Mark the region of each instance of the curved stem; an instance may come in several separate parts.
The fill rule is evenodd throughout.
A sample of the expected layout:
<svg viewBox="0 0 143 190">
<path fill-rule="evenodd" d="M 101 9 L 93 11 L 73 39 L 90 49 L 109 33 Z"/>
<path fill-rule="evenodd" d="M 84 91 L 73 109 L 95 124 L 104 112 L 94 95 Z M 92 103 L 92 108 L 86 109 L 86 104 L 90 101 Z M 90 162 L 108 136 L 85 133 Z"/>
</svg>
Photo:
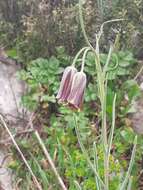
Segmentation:
<svg viewBox="0 0 143 190">
<path fill-rule="evenodd" d="M 79 0 L 79 16 L 82 32 L 83 34 L 86 42 L 87 44 L 91 49 L 95 55 L 95 61 L 97 72 L 98 83 L 99 85 L 98 84 L 99 88 L 99 97 L 101 102 L 101 98 L 100 94 L 102 94 L 102 88 L 101 90 L 102 82 L 102 69 L 100 63 L 100 59 L 98 50 L 96 53 L 96 51 L 89 41 L 85 30 L 83 17 L 82 10 L 82 0 Z M 97 42 L 97 44 L 99 40 L 97 39 L 96 38 Z"/>
<path fill-rule="evenodd" d="M 85 59 L 88 52 L 89 51 L 92 49 L 88 48 L 87 48 L 84 53 L 83 55 L 81 68 L 81 72 L 83 72 L 85 63 Z"/>
<path fill-rule="evenodd" d="M 119 63 L 117 55 L 114 55 L 116 60 L 116 63 L 114 67 L 113 65 L 113 67 L 106 70 L 106 72 L 109 72 L 115 70 L 119 65 Z"/>
<path fill-rule="evenodd" d="M 84 26 L 83 16 L 82 9 L 82 0 L 79 0 L 79 17 L 82 31 L 83 34 L 86 42 L 89 47 L 93 50 L 94 50 L 93 46 L 91 44 L 88 39 Z"/>
<path fill-rule="evenodd" d="M 72 66 L 75 66 L 75 64 L 77 60 L 81 53 L 87 49 L 88 48 L 90 47 L 85 47 L 81 49 L 80 49 L 78 53 L 76 55 L 73 61 Z"/>
<path fill-rule="evenodd" d="M 122 21 L 126 19 L 113 19 L 111 20 L 106 21 L 101 25 L 100 30 L 98 36 L 100 40 L 102 33 L 103 35 L 103 30 L 105 25 L 109 23 Z"/>
<path fill-rule="evenodd" d="M 104 184 L 105 182 L 104 190 L 108 190 L 109 188 L 109 172 L 107 154 L 108 156 L 108 145 L 107 136 L 106 117 L 106 85 L 107 85 L 106 81 L 105 77 L 106 78 L 107 69 L 111 55 L 110 56 L 109 54 L 108 58 L 107 63 L 104 69 L 102 71 L 102 67 L 100 62 L 99 41 L 103 32 L 103 28 L 105 24 L 118 21 L 125 20 L 123 19 L 116 19 L 110 20 L 105 22 L 101 25 L 100 30 L 98 34 L 96 34 L 96 48 L 95 50 L 88 38 L 85 30 L 83 17 L 82 10 L 82 0 L 79 0 L 79 16 L 81 27 L 83 34 L 84 37 L 87 44 L 91 49 L 95 55 L 95 61 L 97 73 L 97 77 L 98 89 L 99 97 L 101 105 L 102 124 L 102 126 L 101 139 L 103 144 L 104 160 Z M 110 49 L 110 53 L 111 54 L 111 50 Z M 83 56 L 83 60 L 85 59 Z M 83 149 L 82 145 L 81 148 Z M 82 65 L 84 66 L 83 63 Z M 82 68 L 83 70 L 83 67 Z"/>
<path fill-rule="evenodd" d="M 102 123 L 102 140 L 104 151 L 104 176 L 105 184 L 104 189 L 108 190 L 108 178 L 107 161 L 106 157 L 107 153 L 107 137 L 106 120 L 106 103 L 105 90 L 104 81 L 104 77 L 102 69 L 100 62 L 99 45 L 99 39 L 100 39 L 97 34 L 96 37 L 96 51 L 89 41 L 84 27 L 84 24 L 82 10 L 82 4 L 81 0 L 79 0 L 79 14 L 81 27 L 85 40 L 87 44 L 91 49 L 95 55 L 95 61 L 97 73 L 97 78 L 99 94 L 99 98 L 101 103 Z"/>
</svg>

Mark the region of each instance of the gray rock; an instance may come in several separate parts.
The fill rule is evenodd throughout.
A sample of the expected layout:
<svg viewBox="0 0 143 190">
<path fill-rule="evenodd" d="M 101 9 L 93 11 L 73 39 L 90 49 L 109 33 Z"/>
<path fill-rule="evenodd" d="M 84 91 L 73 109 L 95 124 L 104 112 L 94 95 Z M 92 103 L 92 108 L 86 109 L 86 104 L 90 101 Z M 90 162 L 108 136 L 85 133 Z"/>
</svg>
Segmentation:
<svg viewBox="0 0 143 190">
<path fill-rule="evenodd" d="M 135 112 L 130 115 L 130 118 L 132 123 L 132 127 L 134 131 L 138 134 L 143 134 L 143 98 L 141 97 L 140 99 L 136 100 L 133 104 L 135 111 Z"/>
<path fill-rule="evenodd" d="M 17 65 L 8 65 L 0 63 L 0 113 L 2 113 L 4 115 L 12 115 L 15 117 L 21 116 L 19 115 L 22 114 L 23 110 L 23 109 L 20 104 L 21 100 L 21 97 L 25 91 L 25 84 L 21 81 L 17 79 L 16 74 L 17 70 L 19 69 Z"/>
<path fill-rule="evenodd" d="M 24 121 L 24 116 L 27 116 L 22 114 L 25 113 L 25 112 L 21 105 L 21 97 L 24 93 L 26 91 L 26 87 L 24 83 L 17 78 L 17 72 L 19 69 L 19 67 L 15 64 L 4 64 L 0 62 L 0 114 L 2 114 L 10 124 L 10 128 L 14 127 L 16 129 L 19 127 L 23 128 L 22 127 L 21 123 L 18 122 L 18 118 L 22 118 L 22 121 Z M 0 167 L 0 189 L 2 188 L 5 190 L 12 190 L 12 175 L 10 170 L 5 166 L 4 167 Z M 0 165 L 5 155 L 5 154 L 0 147 Z M 5 138 L 1 132 L 2 138 L 2 139 Z"/>
</svg>

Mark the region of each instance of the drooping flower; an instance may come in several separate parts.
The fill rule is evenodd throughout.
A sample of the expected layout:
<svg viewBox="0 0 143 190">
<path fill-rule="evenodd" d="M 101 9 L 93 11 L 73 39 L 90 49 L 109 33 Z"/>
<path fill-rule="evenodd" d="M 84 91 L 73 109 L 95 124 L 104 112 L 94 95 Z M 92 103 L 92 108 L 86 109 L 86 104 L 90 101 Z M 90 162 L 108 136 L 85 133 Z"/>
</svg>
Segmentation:
<svg viewBox="0 0 143 190">
<path fill-rule="evenodd" d="M 86 86 L 86 75 L 83 71 L 79 71 L 81 72 L 77 72 L 74 76 L 73 79 L 70 93 L 67 99 L 67 100 L 69 104 L 69 106 L 74 107 L 76 109 L 80 110 L 82 106 L 84 94 Z"/>
<path fill-rule="evenodd" d="M 56 97 L 60 102 L 66 102 L 71 90 L 72 83 L 74 75 L 77 73 L 77 69 L 73 66 L 68 66 L 70 67 L 67 67 L 64 71 L 60 85 L 60 87 L 58 93 Z"/>
</svg>

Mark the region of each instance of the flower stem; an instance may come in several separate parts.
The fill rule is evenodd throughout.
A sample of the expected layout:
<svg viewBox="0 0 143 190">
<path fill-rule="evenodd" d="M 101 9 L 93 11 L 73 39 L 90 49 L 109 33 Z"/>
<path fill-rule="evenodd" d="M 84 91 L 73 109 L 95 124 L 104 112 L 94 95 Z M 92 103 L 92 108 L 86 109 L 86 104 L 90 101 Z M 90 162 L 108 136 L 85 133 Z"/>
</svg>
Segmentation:
<svg viewBox="0 0 143 190">
<path fill-rule="evenodd" d="M 107 77 L 106 75 L 109 70 L 107 69 L 111 57 L 112 49 L 111 47 L 108 56 L 108 58 L 106 64 L 104 68 L 102 68 L 100 61 L 100 54 L 99 43 L 101 36 L 103 33 L 104 25 L 112 22 L 116 22 L 124 20 L 125 19 L 116 19 L 110 20 L 105 22 L 101 25 L 100 30 L 98 34 L 96 34 L 96 49 L 92 46 L 87 36 L 85 29 L 83 17 L 82 8 L 82 0 L 79 0 L 79 16 L 82 32 L 84 37 L 87 44 L 91 49 L 95 55 L 95 60 L 97 75 L 98 94 L 99 96 L 101 107 L 102 126 L 101 127 L 101 138 L 103 146 L 104 162 L 104 181 L 105 187 L 104 185 L 104 190 L 108 190 L 109 188 L 109 165 L 108 156 L 110 156 L 110 154 L 108 151 L 110 148 L 111 144 L 108 144 L 107 132 L 107 128 L 106 123 L 107 125 L 106 114 L 106 105 L 107 87 Z M 83 60 L 85 60 L 86 52 L 85 50 L 85 53 L 83 57 Z M 84 66 L 84 64 L 83 63 L 82 66 L 82 70 Z M 118 66 L 118 61 L 116 65 L 115 67 Z M 111 70 L 113 69 L 115 68 L 111 68 Z M 112 133 L 112 137 L 113 139 L 113 135 Z M 82 145 L 81 148 L 83 148 Z"/>
<path fill-rule="evenodd" d="M 82 9 L 82 0 L 79 0 L 79 18 L 82 31 L 83 34 L 86 42 L 88 46 L 92 49 L 94 49 L 90 42 L 89 42 L 84 26 L 83 16 Z"/>
<path fill-rule="evenodd" d="M 81 71 L 82 72 L 83 72 L 85 63 L 85 59 L 88 52 L 89 51 L 92 49 L 88 48 L 84 51 L 84 52 L 82 60 Z"/>
<path fill-rule="evenodd" d="M 81 149 L 90 167 L 94 173 L 96 177 L 97 178 L 99 183 L 103 188 L 104 189 L 105 189 L 105 185 L 101 178 L 100 177 L 98 172 L 96 168 L 92 162 L 91 161 L 85 148 L 82 142 L 80 134 L 77 120 L 77 117 L 74 113 L 75 128 L 78 141 Z"/>
<path fill-rule="evenodd" d="M 73 61 L 72 66 L 75 66 L 75 64 L 77 60 L 81 53 L 87 49 L 88 48 L 90 47 L 83 47 L 83 48 L 79 50 L 79 51 L 76 55 Z"/>
<path fill-rule="evenodd" d="M 79 15 L 81 27 L 85 40 L 87 44 L 91 49 L 95 55 L 95 61 L 97 73 L 98 88 L 99 92 L 99 97 L 101 105 L 102 123 L 102 130 L 101 139 L 103 144 L 104 162 L 104 181 L 105 183 L 104 190 L 108 190 L 108 179 L 109 177 L 107 157 L 107 148 L 108 146 L 107 141 L 107 137 L 106 120 L 106 97 L 104 81 L 104 77 L 102 69 L 100 62 L 99 45 L 100 44 L 96 44 L 96 51 L 89 41 L 85 30 L 83 18 L 82 9 L 82 2 L 83 1 L 79 0 Z M 99 38 L 97 34 L 96 38 L 96 42 L 99 43 L 100 36 L 99 34 Z"/>
<path fill-rule="evenodd" d="M 134 144 L 131 157 L 129 165 L 128 170 L 125 177 L 123 182 L 119 188 L 119 190 L 125 190 L 128 182 L 129 180 L 133 165 L 135 160 L 135 156 L 137 143 L 137 134 L 134 139 Z"/>
</svg>

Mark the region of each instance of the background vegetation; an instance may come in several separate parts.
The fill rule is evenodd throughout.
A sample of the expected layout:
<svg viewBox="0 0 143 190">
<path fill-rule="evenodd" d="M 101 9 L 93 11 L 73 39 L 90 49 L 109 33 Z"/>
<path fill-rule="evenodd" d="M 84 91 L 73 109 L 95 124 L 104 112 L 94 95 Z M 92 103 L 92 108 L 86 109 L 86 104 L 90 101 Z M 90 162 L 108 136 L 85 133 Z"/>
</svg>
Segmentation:
<svg viewBox="0 0 143 190">
<path fill-rule="evenodd" d="M 62 72 L 66 66 L 70 65 L 76 52 L 85 44 L 79 21 L 78 12 L 78 2 L 75 0 L 54 0 L 48 1 L 34 0 L 0 0 L 0 45 L 5 47 L 9 56 L 15 59 L 21 64 L 22 68 L 18 75 L 18 77 L 27 83 L 28 89 L 26 95 L 22 97 L 22 104 L 29 110 L 35 114 L 33 121 L 34 125 L 38 130 L 55 163 L 57 168 L 69 190 L 77 190 L 74 181 L 78 181 L 83 190 L 96 190 L 95 181 L 93 173 L 88 166 L 85 158 L 79 147 L 75 133 L 72 111 L 62 106 L 57 104 L 55 97 L 57 93 Z M 140 67 L 139 60 L 143 59 L 143 1 L 129 0 L 104 0 L 90 1 L 83 1 L 83 9 L 85 21 L 85 27 L 90 40 L 93 46 L 96 47 L 96 40 L 95 35 L 104 21 L 117 18 L 125 18 L 123 22 L 109 24 L 105 26 L 104 34 L 101 40 L 101 64 L 105 66 L 109 47 L 116 41 L 116 48 L 111 58 L 110 69 L 108 76 L 107 104 L 108 126 L 111 122 L 112 112 L 112 103 L 115 91 L 117 93 L 116 114 L 116 124 L 114 140 L 112 148 L 112 156 L 110 157 L 111 167 L 110 173 L 111 177 L 110 189 L 115 190 L 122 174 L 121 171 L 126 171 L 131 154 L 135 134 L 132 119 L 132 115 L 135 111 L 135 107 L 133 103 L 137 99 L 142 102 L 141 95 L 141 91 L 139 87 L 139 81 L 134 78 Z M 92 53 L 88 53 L 86 60 L 86 65 L 85 70 L 88 77 L 88 82 L 85 97 L 84 107 L 81 113 L 78 113 L 79 121 L 78 120 L 82 141 L 88 151 L 90 157 L 93 161 L 93 151 L 91 147 L 96 138 L 97 142 L 100 134 L 100 127 L 101 119 L 99 101 L 97 95 L 97 78 L 95 69 L 94 56 Z M 59 187 L 54 178 L 47 161 L 43 156 L 42 152 L 39 146 L 35 141 L 35 135 L 17 139 L 19 146 L 24 153 L 31 167 L 45 190 L 49 189 L 58 190 Z M 8 165 L 16 172 L 16 177 L 15 182 L 22 178 L 22 182 L 18 185 L 20 189 L 26 189 L 28 184 L 29 189 L 35 188 L 31 181 L 31 177 L 24 166 L 21 160 L 17 155 L 14 147 L 12 147 L 13 157 L 13 161 Z M 142 135 L 139 133 L 138 145 L 133 172 L 133 190 L 142 188 L 142 158 L 143 145 Z M 100 173 L 103 177 L 103 152 L 100 144 L 98 145 Z M 115 63 L 118 59 L 118 64 Z"/>
</svg>

